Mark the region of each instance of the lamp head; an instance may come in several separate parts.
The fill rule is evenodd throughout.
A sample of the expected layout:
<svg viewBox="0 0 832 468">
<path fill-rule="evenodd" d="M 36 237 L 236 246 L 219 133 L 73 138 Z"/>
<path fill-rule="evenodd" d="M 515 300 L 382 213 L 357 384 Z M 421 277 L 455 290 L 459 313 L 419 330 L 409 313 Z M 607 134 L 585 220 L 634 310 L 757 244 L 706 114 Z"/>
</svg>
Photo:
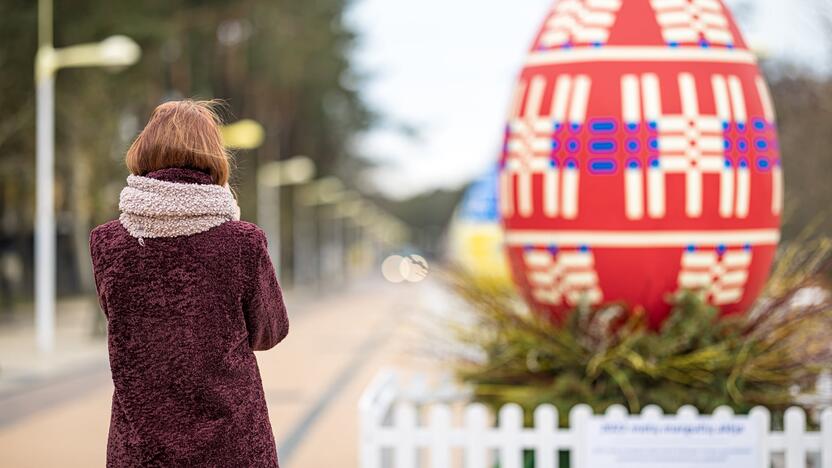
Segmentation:
<svg viewBox="0 0 832 468">
<path fill-rule="evenodd" d="M 244 119 L 235 123 L 228 125 L 222 127 L 221 131 L 226 147 L 247 150 L 255 149 L 261 146 L 265 138 L 265 131 L 261 124 L 251 119 Z"/>
<path fill-rule="evenodd" d="M 138 61 L 141 55 L 141 49 L 137 43 L 128 37 L 121 35 L 114 35 L 100 42 L 100 53 L 102 64 L 119 67 L 132 65 Z"/>
</svg>

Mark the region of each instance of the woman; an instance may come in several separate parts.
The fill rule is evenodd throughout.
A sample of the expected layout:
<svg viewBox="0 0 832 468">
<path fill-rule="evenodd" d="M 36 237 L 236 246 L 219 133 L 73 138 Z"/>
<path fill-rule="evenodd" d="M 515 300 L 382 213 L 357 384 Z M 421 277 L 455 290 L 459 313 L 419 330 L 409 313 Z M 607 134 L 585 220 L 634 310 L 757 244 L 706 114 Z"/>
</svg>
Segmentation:
<svg viewBox="0 0 832 468">
<path fill-rule="evenodd" d="M 253 352 L 271 349 L 288 334 L 288 318 L 262 230 L 253 224 L 240 221 L 237 203 L 227 184 L 230 170 L 229 159 L 222 142 L 218 118 L 210 102 L 180 101 L 161 104 L 127 153 L 126 162 L 131 174 L 119 200 L 120 218 L 95 228 L 90 235 L 90 247 L 99 302 L 108 320 L 110 361 L 114 387 L 106 465 L 114 467 L 165 466 L 278 467 L 277 455 L 258 367 Z"/>
</svg>

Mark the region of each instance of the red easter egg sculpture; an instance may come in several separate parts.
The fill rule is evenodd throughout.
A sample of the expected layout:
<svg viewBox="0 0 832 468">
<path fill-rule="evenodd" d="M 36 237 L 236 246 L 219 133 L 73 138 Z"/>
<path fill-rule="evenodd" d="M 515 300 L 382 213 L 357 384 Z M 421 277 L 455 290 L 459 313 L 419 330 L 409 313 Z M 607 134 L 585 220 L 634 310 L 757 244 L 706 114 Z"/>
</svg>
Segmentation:
<svg viewBox="0 0 832 468">
<path fill-rule="evenodd" d="M 764 287 L 778 242 L 783 196 L 782 174 L 772 100 L 755 58 L 722 0 L 563 0 L 556 3 L 536 38 L 516 88 L 507 127 L 499 181 L 500 205 L 513 276 L 525 296 L 536 308 L 557 318 L 582 301 L 594 304 L 620 301 L 647 309 L 652 327 L 658 327 L 669 313 L 668 294 L 684 289 L 705 290 L 709 301 L 727 314 L 746 311 Z"/>
</svg>

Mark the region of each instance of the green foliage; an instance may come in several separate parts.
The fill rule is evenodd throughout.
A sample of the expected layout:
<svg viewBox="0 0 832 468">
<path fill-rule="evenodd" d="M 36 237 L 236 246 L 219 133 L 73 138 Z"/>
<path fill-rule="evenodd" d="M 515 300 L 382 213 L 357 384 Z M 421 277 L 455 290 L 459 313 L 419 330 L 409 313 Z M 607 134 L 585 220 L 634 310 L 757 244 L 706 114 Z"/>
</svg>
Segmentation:
<svg viewBox="0 0 832 468">
<path fill-rule="evenodd" d="M 723 404 L 743 413 L 760 404 L 776 412 L 796 403 L 795 396 L 812 390 L 821 372 L 832 368 L 832 356 L 827 331 L 832 323 L 832 303 L 827 294 L 819 294 L 820 302 L 809 305 L 799 303 L 798 292 L 810 287 L 820 288 L 822 275 L 829 270 L 832 245 L 827 239 L 784 250 L 775 273 L 770 294 L 745 316 L 721 317 L 717 309 L 707 305 L 695 291 L 676 295 L 672 314 L 657 332 L 649 329 L 643 309 L 612 305 L 597 308 L 578 306 L 560 326 L 528 309 L 510 287 L 476 281 L 471 277 L 455 276 L 453 283 L 460 295 L 472 306 L 476 319 L 473 325 L 456 325 L 456 335 L 467 351 L 455 361 L 459 378 L 473 387 L 477 399 L 496 407 L 512 401 L 529 410 L 544 402 L 556 405 L 563 419 L 576 404 L 588 404 L 599 412 L 614 404 L 623 404 L 635 413 L 648 404 L 658 405 L 666 412 L 676 412 L 681 405 L 691 404 L 707 414 Z"/>
</svg>

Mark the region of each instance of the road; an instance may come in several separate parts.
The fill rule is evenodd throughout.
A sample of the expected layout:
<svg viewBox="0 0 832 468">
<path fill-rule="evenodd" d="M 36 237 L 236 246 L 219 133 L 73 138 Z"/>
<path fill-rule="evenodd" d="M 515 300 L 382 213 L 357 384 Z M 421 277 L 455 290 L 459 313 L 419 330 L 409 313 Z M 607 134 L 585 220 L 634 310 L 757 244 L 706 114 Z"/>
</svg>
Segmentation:
<svg viewBox="0 0 832 468">
<path fill-rule="evenodd" d="M 354 467 L 357 463 L 357 402 L 364 387 L 381 368 L 392 367 L 412 372 L 430 371 L 435 363 L 420 354 L 424 337 L 418 322 L 425 300 L 420 299 L 428 287 L 424 285 L 396 285 L 372 283 L 318 299 L 287 300 L 290 311 L 291 331 L 286 340 L 273 350 L 257 354 L 282 467 L 294 468 Z M 72 372 L 0 394 L 0 466 L 12 468 L 85 467 L 104 466 L 112 387 L 103 346 L 95 357 Z"/>
</svg>

